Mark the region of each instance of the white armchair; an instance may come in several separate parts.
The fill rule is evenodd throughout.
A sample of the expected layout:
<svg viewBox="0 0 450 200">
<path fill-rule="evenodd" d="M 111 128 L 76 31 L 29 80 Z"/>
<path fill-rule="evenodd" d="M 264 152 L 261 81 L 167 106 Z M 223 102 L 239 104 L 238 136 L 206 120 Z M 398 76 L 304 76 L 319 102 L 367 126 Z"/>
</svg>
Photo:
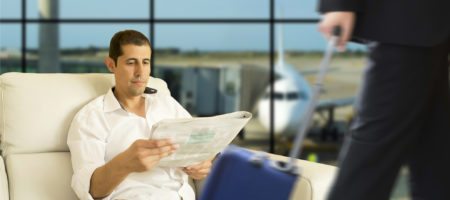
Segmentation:
<svg viewBox="0 0 450 200">
<path fill-rule="evenodd" d="M 80 108 L 94 98 L 105 93 L 113 84 L 113 76 L 109 74 L 42 74 L 20 73 L 6 73 L 0 76 L 0 134 L 1 138 L 0 175 L 0 199 L 23 200 L 62 200 L 78 199 L 70 187 L 72 169 L 69 150 L 66 143 L 68 129 L 73 117 Z M 303 174 L 290 199 L 323 199 L 335 173 L 335 167 L 298 160 L 299 164 L 303 167 Z M 169 93 L 166 83 L 160 79 L 152 78 L 148 84 L 160 91 Z M 201 189 L 201 183 L 196 181 L 195 185 L 198 195 Z M 285 157 L 273 155 L 274 159 L 285 159 Z"/>
</svg>

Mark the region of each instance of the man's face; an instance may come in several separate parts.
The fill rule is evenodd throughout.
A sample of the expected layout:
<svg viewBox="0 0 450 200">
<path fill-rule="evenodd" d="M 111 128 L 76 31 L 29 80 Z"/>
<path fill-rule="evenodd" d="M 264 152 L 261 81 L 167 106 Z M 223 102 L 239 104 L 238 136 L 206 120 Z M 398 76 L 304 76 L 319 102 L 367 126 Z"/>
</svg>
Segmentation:
<svg viewBox="0 0 450 200">
<path fill-rule="evenodd" d="M 137 96 L 142 95 L 144 91 L 148 81 L 150 72 L 150 66 L 151 50 L 149 45 L 145 45 L 139 46 L 131 44 L 121 46 L 123 54 L 118 57 L 115 67 L 112 71 L 114 73 L 116 82 L 116 89 L 123 93 L 127 96 Z"/>
</svg>

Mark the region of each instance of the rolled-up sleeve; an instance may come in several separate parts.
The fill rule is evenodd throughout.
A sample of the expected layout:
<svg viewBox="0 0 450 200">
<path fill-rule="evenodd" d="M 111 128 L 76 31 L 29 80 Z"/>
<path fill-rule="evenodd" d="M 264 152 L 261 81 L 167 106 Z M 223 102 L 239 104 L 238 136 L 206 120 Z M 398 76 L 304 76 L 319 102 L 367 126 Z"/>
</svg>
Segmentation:
<svg viewBox="0 0 450 200">
<path fill-rule="evenodd" d="M 82 109 L 74 118 L 68 133 L 68 138 L 67 143 L 69 147 L 71 154 L 72 165 L 74 173 L 72 177 L 72 181 L 71 185 L 77 196 L 83 200 L 93 200 L 93 199 L 89 192 L 91 179 L 93 172 L 99 167 L 105 164 L 106 133 L 106 127 L 100 113 L 93 110 Z"/>
</svg>

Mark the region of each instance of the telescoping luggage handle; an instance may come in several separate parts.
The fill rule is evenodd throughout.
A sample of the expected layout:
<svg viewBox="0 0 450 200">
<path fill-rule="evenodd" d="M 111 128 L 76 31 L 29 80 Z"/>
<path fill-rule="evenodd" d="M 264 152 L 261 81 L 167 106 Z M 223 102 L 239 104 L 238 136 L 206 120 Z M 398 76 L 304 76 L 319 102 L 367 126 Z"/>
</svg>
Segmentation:
<svg viewBox="0 0 450 200">
<path fill-rule="evenodd" d="M 296 160 L 301 153 L 301 149 L 302 143 L 306 135 L 309 126 L 312 120 L 313 115 L 317 104 L 320 93 L 323 87 L 323 83 L 324 77 L 327 72 L 332 55 L 337 42 L 341 34 L 341 27 L 337 26 L 333 28 L 333 33 L 329 41 L 323 58 L 319 66 L 319 72 L 316 77 L 316 82 L 314 86 L 312 99 L 309 103 L 306 115 L 305 116 L 304 126 L 301 126 L 297 133 L 295 140 L 294 145 L 290 152 L 289 159 L 288 163 L 278 162 L 280 161 L 273 161 L 273 166 L 279 170 L 290 173 L 297 174 L 300 172 L 296 164 Z"/>
</svg>

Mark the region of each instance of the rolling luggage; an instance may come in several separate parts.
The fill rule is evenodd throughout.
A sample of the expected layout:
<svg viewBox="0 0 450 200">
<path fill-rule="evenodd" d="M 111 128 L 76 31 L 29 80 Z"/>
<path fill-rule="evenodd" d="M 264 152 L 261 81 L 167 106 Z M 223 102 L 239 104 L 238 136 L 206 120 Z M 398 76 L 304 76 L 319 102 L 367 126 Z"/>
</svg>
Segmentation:
<svg viewBox="0 0 450 200">
<path fill-rule="evenodd" d="M 309 126 L 302 126 L 298 132 L 293 147 L 290 152 L 290 157 L 288 162 L 276 161 L 268 159 L 264 153 L 256 153 L 234 146 L 230 146 L 218 157 L 213 166 L 212 170 L 207 179 L 200 198 L 202 200 L 284 200 L 289 199 L 292 189 L 298 177 L 302 177 L 300 169 L 296 164 L 296 158 L 300 155 L 301 145 Z M 317 76 L 312 99 L 307 111 L 304 124 L 310 124 L 322 85 L 323 80 L 329 66 L 329 62 L 339 35 L 340 35 L 340 30 L 338 26 L 333 32 L 333 35 L 329 41 L 324 57 L 320 65 L 319 72 Z"/>
</svg>

